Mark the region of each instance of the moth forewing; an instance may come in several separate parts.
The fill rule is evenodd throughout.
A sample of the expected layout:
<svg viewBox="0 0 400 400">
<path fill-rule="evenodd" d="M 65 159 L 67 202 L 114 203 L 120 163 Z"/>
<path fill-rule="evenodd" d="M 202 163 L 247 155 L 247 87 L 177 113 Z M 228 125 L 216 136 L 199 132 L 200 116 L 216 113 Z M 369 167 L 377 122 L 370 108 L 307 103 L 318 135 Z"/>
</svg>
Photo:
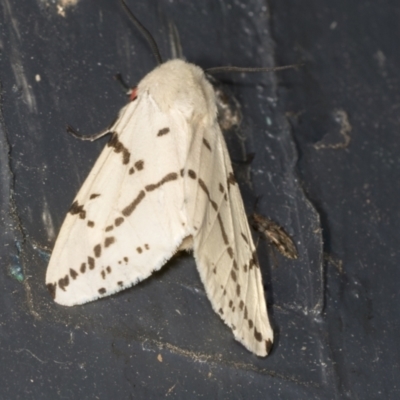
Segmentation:
<svg viewBox="0 0 400 400">
<path fill-rule="evenodd" d="M 234 332 L 235 338 L 251 351 L 260 356 L 268 355 L 273 339 L 273 333 L 269 323 L 259 267 L 242 200 L 222 134 L 218 124 L 215 97 L 212 87 L 199 67 L 180 60 L 173 60 L 162 64 L 151 72 L 139 83 L 136 98 L 123 109 L 113 127 L 112 136 L 76 197 L 61 229 L 47 270 L 46 283 L 55 301 L 64 305 L 79 304 L 112 294 L 136 284 L 164 265 L 178 250 L 192 247 L 200 275 L 213 308 Z"/>
</svg>

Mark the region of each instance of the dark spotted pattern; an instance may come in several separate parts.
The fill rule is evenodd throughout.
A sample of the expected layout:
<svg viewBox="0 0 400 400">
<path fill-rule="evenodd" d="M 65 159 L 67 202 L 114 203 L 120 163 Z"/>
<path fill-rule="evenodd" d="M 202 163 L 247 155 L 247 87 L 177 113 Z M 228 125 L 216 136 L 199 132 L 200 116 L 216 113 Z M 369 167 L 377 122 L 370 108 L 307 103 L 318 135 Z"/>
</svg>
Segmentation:
<svg viewBox="0 0 400 400">
<path fill-rule="evenodd" d="M 88 221 L 87 224 L 87 226 L 92 228 L 93 226 L 94 228 L 95 223 L 92 221 Z"/>
<path fill-rule="evenodd" d="M 235 284 L 234 288 L 237 301 L 236 306 L 234 298 L 229 300 L 229 307 L 232 312 L 238 311 L 243 312 L 243 319 L 247 320 L 249 329 L 253 331 L 254 337 L 257 342 L 265 341 L 265 348 L 268 353 L 273 343 L 269 340 L 265 340 L 255 326 L 253 320 L 248 319 L 248 311 L 244 301 L 240 298 L 242 294 L 242 290 L 241 286 L 238 282 L 238 275 L 239 268 L 235 256 L 235 252 L 230 244 L 221 214 L 217 212 L 216 217 L 220 228 L 221 236 L 226 247 L 226 252 L 232 261 L 232 268 L 230 272 L 230 278 Z M 122 210 L 122 216 L 115 219 L 114 225 L 110 225 L 105 228 L 106 232 L 112 231 L 124 222 L 124 217 L 128 217 L 135 211 L 138 206 L 146 196 L 146 192 L 152 192 L 167 183 L 178 179 L 179 175 L 184 176 L 186 172 L 182 169 L 179 174 L 172 172 L 164 176 L 160 181 L 146 186 L 137 195 L 135 199 Z M 198 181 L 199 186 L 205 194 L 212 208 L 218 212 L 218 205 L 212 198 L 211 193 L 204 181 L 197 177 L 196 171 L 188 169 L 186 174 L 192 179 Z M 110 142 L 110 146 L 114 147 L 115 152 L 122 153 L 124 164 L 128 162 L 130 154 L 125 152 L 123 145 L 119 142 L 118 137 L 114 134 L 113 138 Z M 70 283 L 70 279 L 76 279 L 79 275 L 75 270 L 71 268 L 70 273 L 58 281 L 58 285 L 63 292 Z M 90 270 L 95 268 L 95 259 L 100 257 L 102 253 L 102 248 L 101 244 L 97 244 L 93 249 L 95 258 L 88 257 L 87 263 Z M 71 207 L 70 214 L 77 214 L 83 219 L 87 216 L 84 208 L 75 201 Z M 255 251 L 248 262 L 242 267 L 245 272 L 255 267 L 259 268 Z M 116 242 L 116 236 L 109 236 L 104 239 L 104 249 Z M 144 168 L 144 161 L 139 159 L 130 170 L 140 170 Z M 235 179 L 232 172 L 229 172 L 227 180 L 228 188 L 236 183 Z M 135 248 L 139 255 L 151 247 L 146 243 Z M 55 297 L 57 287 L 57 283 L 47 285 L 47 286 L 53 298 Z M 225 187 L 219 182 L 218 189 L 223 196 L 227 201 L 227 192 Z M 108 266 L 100 272 L 103 279 L 106 279 L 107 275 L 111 273 L 111 267 Z M 208 150 L 212 151 L 210 144 L 206 139 L 203 139 L 203 144 Z M 86 271 L 86 263 L 82 263 L 79 270 L 83 275 Z M 248 237 L 241 231 L 242 238 L 247 245 L 250 245 Z M 101 296 L 107 293 L 106 288 L 101 288 L 97 290 Z M 227 296 L 227 289 L 221 285 L 221 292 L 223 296 Z M 212 272 L 217 275 L 217 267 L 212 263 Z M 87 225 L 91 227 L 95 225 L 93 221 L 88 221 Z M 124 287 L 123 281 L 117 281 L 118 286 Z M 128 264 L 128 257 L 123 257 L 123 261 Z M 89 197 L 92 199 L 100 195 L 93 194 Z M 221 307 L 218 311 L 222 316 L 224 312 Z M 169 130 L 164 132 L 160 136 L 168 134 Z M 234 331 L 237 327 L 232 324 L 231 327 Z"/>
<path fill-rule="evenodd" d="M 154 190 L 158 188 L 168 182 L 173 181 L 178 179 L 178 174 L 176 173 L 169 173 L 163 178 L 158 183 L 145 186 L 146 191 L 149 192 Z"/>
<path fill-rule="evenodd" d="M 100 196 L 100 194 L 91 194 L 89 198 L 89 199 L 93 199 Z"/>
<path fill-rule="evenodd" d="M 79 205 L 78 201 L 74 201 L 70 208 L 69 213 L 72 215 L 76 215 L 78 214 L 81 219 L 85 219 L 86 217 L 86 212 L 84 209 L 83 205 Z"/>
</svg>

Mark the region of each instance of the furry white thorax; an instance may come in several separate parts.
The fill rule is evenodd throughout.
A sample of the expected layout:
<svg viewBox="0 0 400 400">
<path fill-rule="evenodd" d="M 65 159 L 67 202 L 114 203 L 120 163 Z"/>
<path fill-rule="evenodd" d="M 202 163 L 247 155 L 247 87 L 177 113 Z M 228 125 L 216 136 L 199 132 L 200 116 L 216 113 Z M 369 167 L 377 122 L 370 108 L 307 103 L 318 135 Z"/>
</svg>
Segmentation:
<svg viewBox="0 0 400 400">
<path fill-rule="evenodd" d="M 138 86 L 138 97 L 145 92 L 148 92 L 160 108 L 161 112 L 167 112 L 172 109 L 179 109 L 183 114 L 189 118 L 194 111 L 198 114 L 212 119 L 216 118 L 217 112 L 214 90 L 208 81 L 202 69 L 195 65 L 179 59 L 175 59 L 166 62 L 160 65 L 146 75 L 140 82 Z"/>
</svg>

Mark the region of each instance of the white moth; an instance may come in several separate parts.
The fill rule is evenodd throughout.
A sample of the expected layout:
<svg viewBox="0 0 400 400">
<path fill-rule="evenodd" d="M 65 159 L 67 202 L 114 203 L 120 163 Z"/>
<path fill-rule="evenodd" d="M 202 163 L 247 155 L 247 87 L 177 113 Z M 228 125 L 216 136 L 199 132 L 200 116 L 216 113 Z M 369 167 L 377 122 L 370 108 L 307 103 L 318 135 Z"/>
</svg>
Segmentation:
<svg viewBox="0 0 400 400">
<path fill-rule="evenodd" d="M 122 109 L 117 120 L 109 129 L 112 137 L 97 161 L 70 208 L 55 245 L 47 271 L 46 284 L 56 303 L 68 306 L 89 302 L 133 286 L 158 270 L 178 251 L 192 249 L 200 276 L 213 308 L 233 331 L 235 338 L 249 350 L 259 356 L 267 356 L 272 344 L 273 334 L 268 317 L 259 265 L 239 189 L 234 177 L 229 155 L 217 119 L 215 94 L 202 69 L 181 60 L 172 60 L 162 64 L 144 77 L 137 87 L 136 98 Z"/>
</svg>

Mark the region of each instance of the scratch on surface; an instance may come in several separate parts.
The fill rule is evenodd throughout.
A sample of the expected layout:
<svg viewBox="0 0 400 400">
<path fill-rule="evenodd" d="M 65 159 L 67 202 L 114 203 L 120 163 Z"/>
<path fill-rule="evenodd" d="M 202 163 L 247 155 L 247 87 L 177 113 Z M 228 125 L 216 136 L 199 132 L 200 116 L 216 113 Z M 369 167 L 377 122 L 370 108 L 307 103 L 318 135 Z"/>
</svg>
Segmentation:
<svg viewBox="0 0 400 400">
<path fill-rule="evenodd" d="M 239 369 L 270 376 L 295 383 L 307 387 L 319 387 L 321 386 L 313 382 L 305 382 L 297 378 L 298 377 L 284 375 L 271 370 L 257 368 L 254 364 L 242 363 L 224 360 L 222 354 L 207 354 L 190 351 L 168 343 L 146 338 L 142 342 L 143 346 L 147 343 L 160 349 L 167 349 L 172 353 L 181 356 L 189 358 L 195 362 L 207 363 L 211 365 L 218 366 L 222 364 L 235 369 Z"/>
<path fill-rule="evenodd" d="M 339 124 L 340 128 L 339 133 L 342 138 L 342 142 L 337 143 L 333 144 L 329 143 L 325 143 L 325 138 L 315 144 L 314 143 L 314 148 L 318 150 L 323 149 L 344 149 L 348 147 L 350 143 L 351 139 L 350 135 L 349 135 L 352 130 L 352 127 L 349 121 L 348 114 L 344 110 L 336 109 L 333 113 L 334 120 Z"/>
<path fill-rule="evenodd" d="M 166 394 L 165 396 L 169 396 L 176 386 L 178 384 L 176 383 L 170 388 L 169 389 Z"/>
<path fill-rule="evenodd" d="M 66 12 L 67 8 L 74 6 L 78 3 L 78 0 L 57 0 L 57 14 L 63 17 L 66 17 Z M 43 4 L 44 3 L 49 6 L 55 3 L 54 2 L 54 1 L 45 0 L 41 0 Z"/>
<path fill-rule="evenodd" d="M 15 350 L 16 353 L 20 353 L 24 351 L 28 353 L 33 357 L 39 361 L 39 362 L 43 363 L 47 363 L 47 361 L 44 361 L 42 360 L 32 352 L 29 350 L 25 348 L 23 348 L 21 349 Z"/>
<path fill-rule="evenodd" d="M 23 281 L 26 294 L 28 308 L 33 317 L 37 319 L 37 320 L 41 320 L 41 317 L 39 313 L 38 314 L 34 308 L 34 303 L 32 297 L 32 293 L 31 288 L 29 282 L 29 277 L 28 277 Z"/>
<path fill-rule="evenodd" d="M 53 241 L 55 237 L 55 229 L 51 214 L 46 200 L 44 198 L 43 202 L 42 221 L 46 230 L 48 238 Z"/>
</svg>

